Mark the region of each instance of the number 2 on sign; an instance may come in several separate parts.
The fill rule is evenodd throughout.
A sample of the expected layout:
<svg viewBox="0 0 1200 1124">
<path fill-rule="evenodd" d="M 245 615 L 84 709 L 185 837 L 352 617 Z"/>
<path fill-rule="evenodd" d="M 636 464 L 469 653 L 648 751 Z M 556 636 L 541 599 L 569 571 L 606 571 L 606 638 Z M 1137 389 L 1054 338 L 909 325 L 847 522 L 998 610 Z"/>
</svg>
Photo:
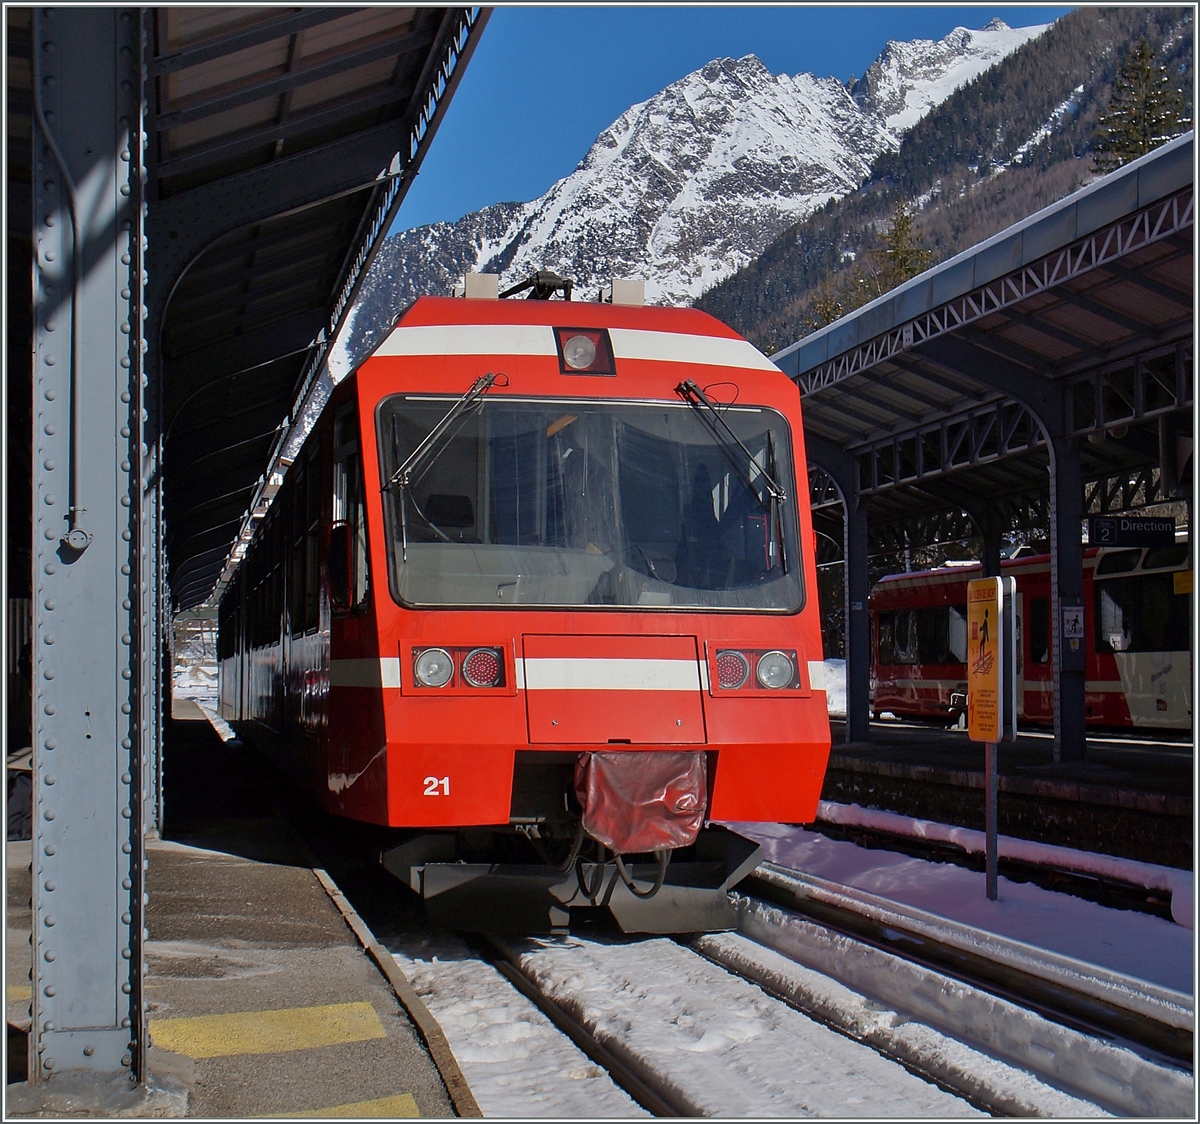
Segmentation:
<svg viewBox="0 0 1200 1124">
<path fill-rule="evenodd" d="M 448 776 L 440 778 L 430 776 L 424 779 L 424 796 L 438 796 L 440 795 L 449 796 L 450 792 L 450 779 Z"/>
</svg>

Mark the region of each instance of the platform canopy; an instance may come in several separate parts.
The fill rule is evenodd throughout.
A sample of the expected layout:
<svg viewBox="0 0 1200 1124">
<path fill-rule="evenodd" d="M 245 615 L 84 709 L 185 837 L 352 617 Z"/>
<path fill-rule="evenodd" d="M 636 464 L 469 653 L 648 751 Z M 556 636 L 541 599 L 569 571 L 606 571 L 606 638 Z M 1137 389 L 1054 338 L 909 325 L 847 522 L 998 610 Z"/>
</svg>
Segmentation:
<svg viewBox="0 0 1200 1124">
<path fill-rule="evenodd" d="M 383 7 L 164 7 L 147 9 L 144 21 L 148 150 L 146 187 L 150 326 L 151 414 L 161 427 L 165 547 L 174 607 L 183 610 L 202 602 L 212 590 L 302 388 L 349 309 L 374 252 L 417 172 L 486 20 L 488 9 Z"/>
<path fill-rule="evenodd" d="M 1082 605 L 1082 516 L 1125 510 L 1177 498 L 1190 502 L 1194 329 L 1194 139 L 1191 131 L 898 287 L 771 357 L 800 386 L 816 522 L 823 509 L 841 520 L 846 576 L 849 739 L 869 737 L 868 551 L 882 528 L 895 528 L 905 543 L 920 546 L 932 519 L 959 516 L 955 538 L 969 527 L 982 537 L 984 573 L 999 573 L 1001 536 L 1021 525 L 1049 528 L 1056 759 L 1081 756 L 1085 740 L 1085 663 L 1083 647 L 1062 644 L 1063 622 Z"/>
<path fill-rule="evenodd" d="M 900 286 L 885 296 L 775 354 L 772 359 L 801 386 L 806 432 L 846 451 L 858 461 L 858 489 L 873 525 L 909 520 L 956 504 L 959 497 L 1003 501 L 1047 492 L 1047 442 L 1031 411 L 1046 405 L 1046 380 L 1066 390 L 1066 434 L 1080 439 L 1083 480 L 1108 484 L 1091 492 L 1104 511 L 1129 500 L 1119 481 L 1165 465 L 1166 482 L 1146 477 L 1153 498 L 1170 498 L 1177 490 L 1181 468 L 1176 437 L 1191 438 L 1191 352 L 1193 337 L 1193 138 L 1191 132 Z M 1169 423 L 1169 443 L 1160 448 L 1160 419 Z"/>
</svg>

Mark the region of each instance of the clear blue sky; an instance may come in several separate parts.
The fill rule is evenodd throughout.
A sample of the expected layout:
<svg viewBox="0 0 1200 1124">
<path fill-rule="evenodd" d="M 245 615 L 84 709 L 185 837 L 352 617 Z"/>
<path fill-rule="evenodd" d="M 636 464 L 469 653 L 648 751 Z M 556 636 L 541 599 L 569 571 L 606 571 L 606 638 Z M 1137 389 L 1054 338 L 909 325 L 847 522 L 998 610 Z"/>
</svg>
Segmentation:
<svg viewBox="0 0 1200 1124">
<path fill-rule="evenodd" d="M 1047 23 L 1070 11 L 1070 7 L 799 5 L 787 7 L 725 6 L 596 7 L 536 5 L 495 9 L 416 180 L 400 210 L 395 230 L 456 218 L 494 202 L 534 199 L 577 165 L 597 135 L 629 107 L 717 57 L 756 54 L 774 73 L 810 72 L 843 80 L 862 74 L 890 39 L 941 38 L 958 25 L 978 29 L 997 16 L 1014 28 Z"/>
</svg>

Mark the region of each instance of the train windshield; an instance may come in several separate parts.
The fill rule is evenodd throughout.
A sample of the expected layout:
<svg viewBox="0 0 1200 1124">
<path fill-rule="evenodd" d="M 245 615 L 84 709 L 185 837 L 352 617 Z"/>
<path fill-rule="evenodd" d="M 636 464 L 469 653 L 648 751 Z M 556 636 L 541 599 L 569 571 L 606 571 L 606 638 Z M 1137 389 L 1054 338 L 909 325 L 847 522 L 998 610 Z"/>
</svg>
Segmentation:
<svg viewBox="0 0 1200 1124">
<path fill-rule="evenodd" d="M 424 455 L 408 481 L 385 488 L 391 590 L 398 601 L 411 605 L 672 607 L 793 612 L 801 607 L 803 597 L 790 432 L 784 417 L 769 408 L 734 406 L 721 413 L 745 449 L 733 451 L 687 403 L 514 399 L 486 398 L 457 420 Z M 395 396 L 382 401 L 378 414 L 382 479 L 388 482 L 454 406 L 452 397 Z M 780 500 L 766 485 L 765 474 L 781 484 L 786 496 Z"/>
</svg>

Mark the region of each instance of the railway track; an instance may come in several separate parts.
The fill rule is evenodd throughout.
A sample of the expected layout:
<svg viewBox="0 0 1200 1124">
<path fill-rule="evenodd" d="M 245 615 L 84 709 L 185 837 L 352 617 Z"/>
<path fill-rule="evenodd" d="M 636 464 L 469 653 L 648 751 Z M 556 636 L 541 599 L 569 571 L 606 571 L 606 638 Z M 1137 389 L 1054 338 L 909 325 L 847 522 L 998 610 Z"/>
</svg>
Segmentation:
<svg viewBox="0 0 1200 1124">
<path fill-rule="evenodd" d="M 767 866 L 737 896 L 740 932 L 701 936 L 685 943 L 666 939 L 470 939 L 470 951 L 516 989 L 644 1111 L 652 1115 L 961 1115 L 972 1110 L 999 1115 L 1188 1115 L 1193 1094 L 1193 1078 L 1183 1064 L 1184 1025 L 1190 1026 L 1190 999 L 1005 941 L 992 946 L 983 936 L 893 908 L 877 899 Z M 436 1013 L 437 955 L 424 961 L 422 987 Z M 964 965 L 990 960 L 1002 965 L 971 979 Z M 856 1090 L 886 1091 L 878 1101 L 846 1092 L 846 1072 Z M 789 1066 L 771 1049 L 789 1038 Z M 1125 1020 L 1120 1037 L 1110 1029 L 1114 1010 Z M 796 1057 L 806 1058 L 806 1073 L 795 1073 Z M 748 1089 L 746 1073 L 757 1074 L 758 1087 Z M 1172 1053 L 1145 1045 L 1149 1038 Z M 471 1051 L 470 1032 L 459 1043 Z"/>
</svg>

